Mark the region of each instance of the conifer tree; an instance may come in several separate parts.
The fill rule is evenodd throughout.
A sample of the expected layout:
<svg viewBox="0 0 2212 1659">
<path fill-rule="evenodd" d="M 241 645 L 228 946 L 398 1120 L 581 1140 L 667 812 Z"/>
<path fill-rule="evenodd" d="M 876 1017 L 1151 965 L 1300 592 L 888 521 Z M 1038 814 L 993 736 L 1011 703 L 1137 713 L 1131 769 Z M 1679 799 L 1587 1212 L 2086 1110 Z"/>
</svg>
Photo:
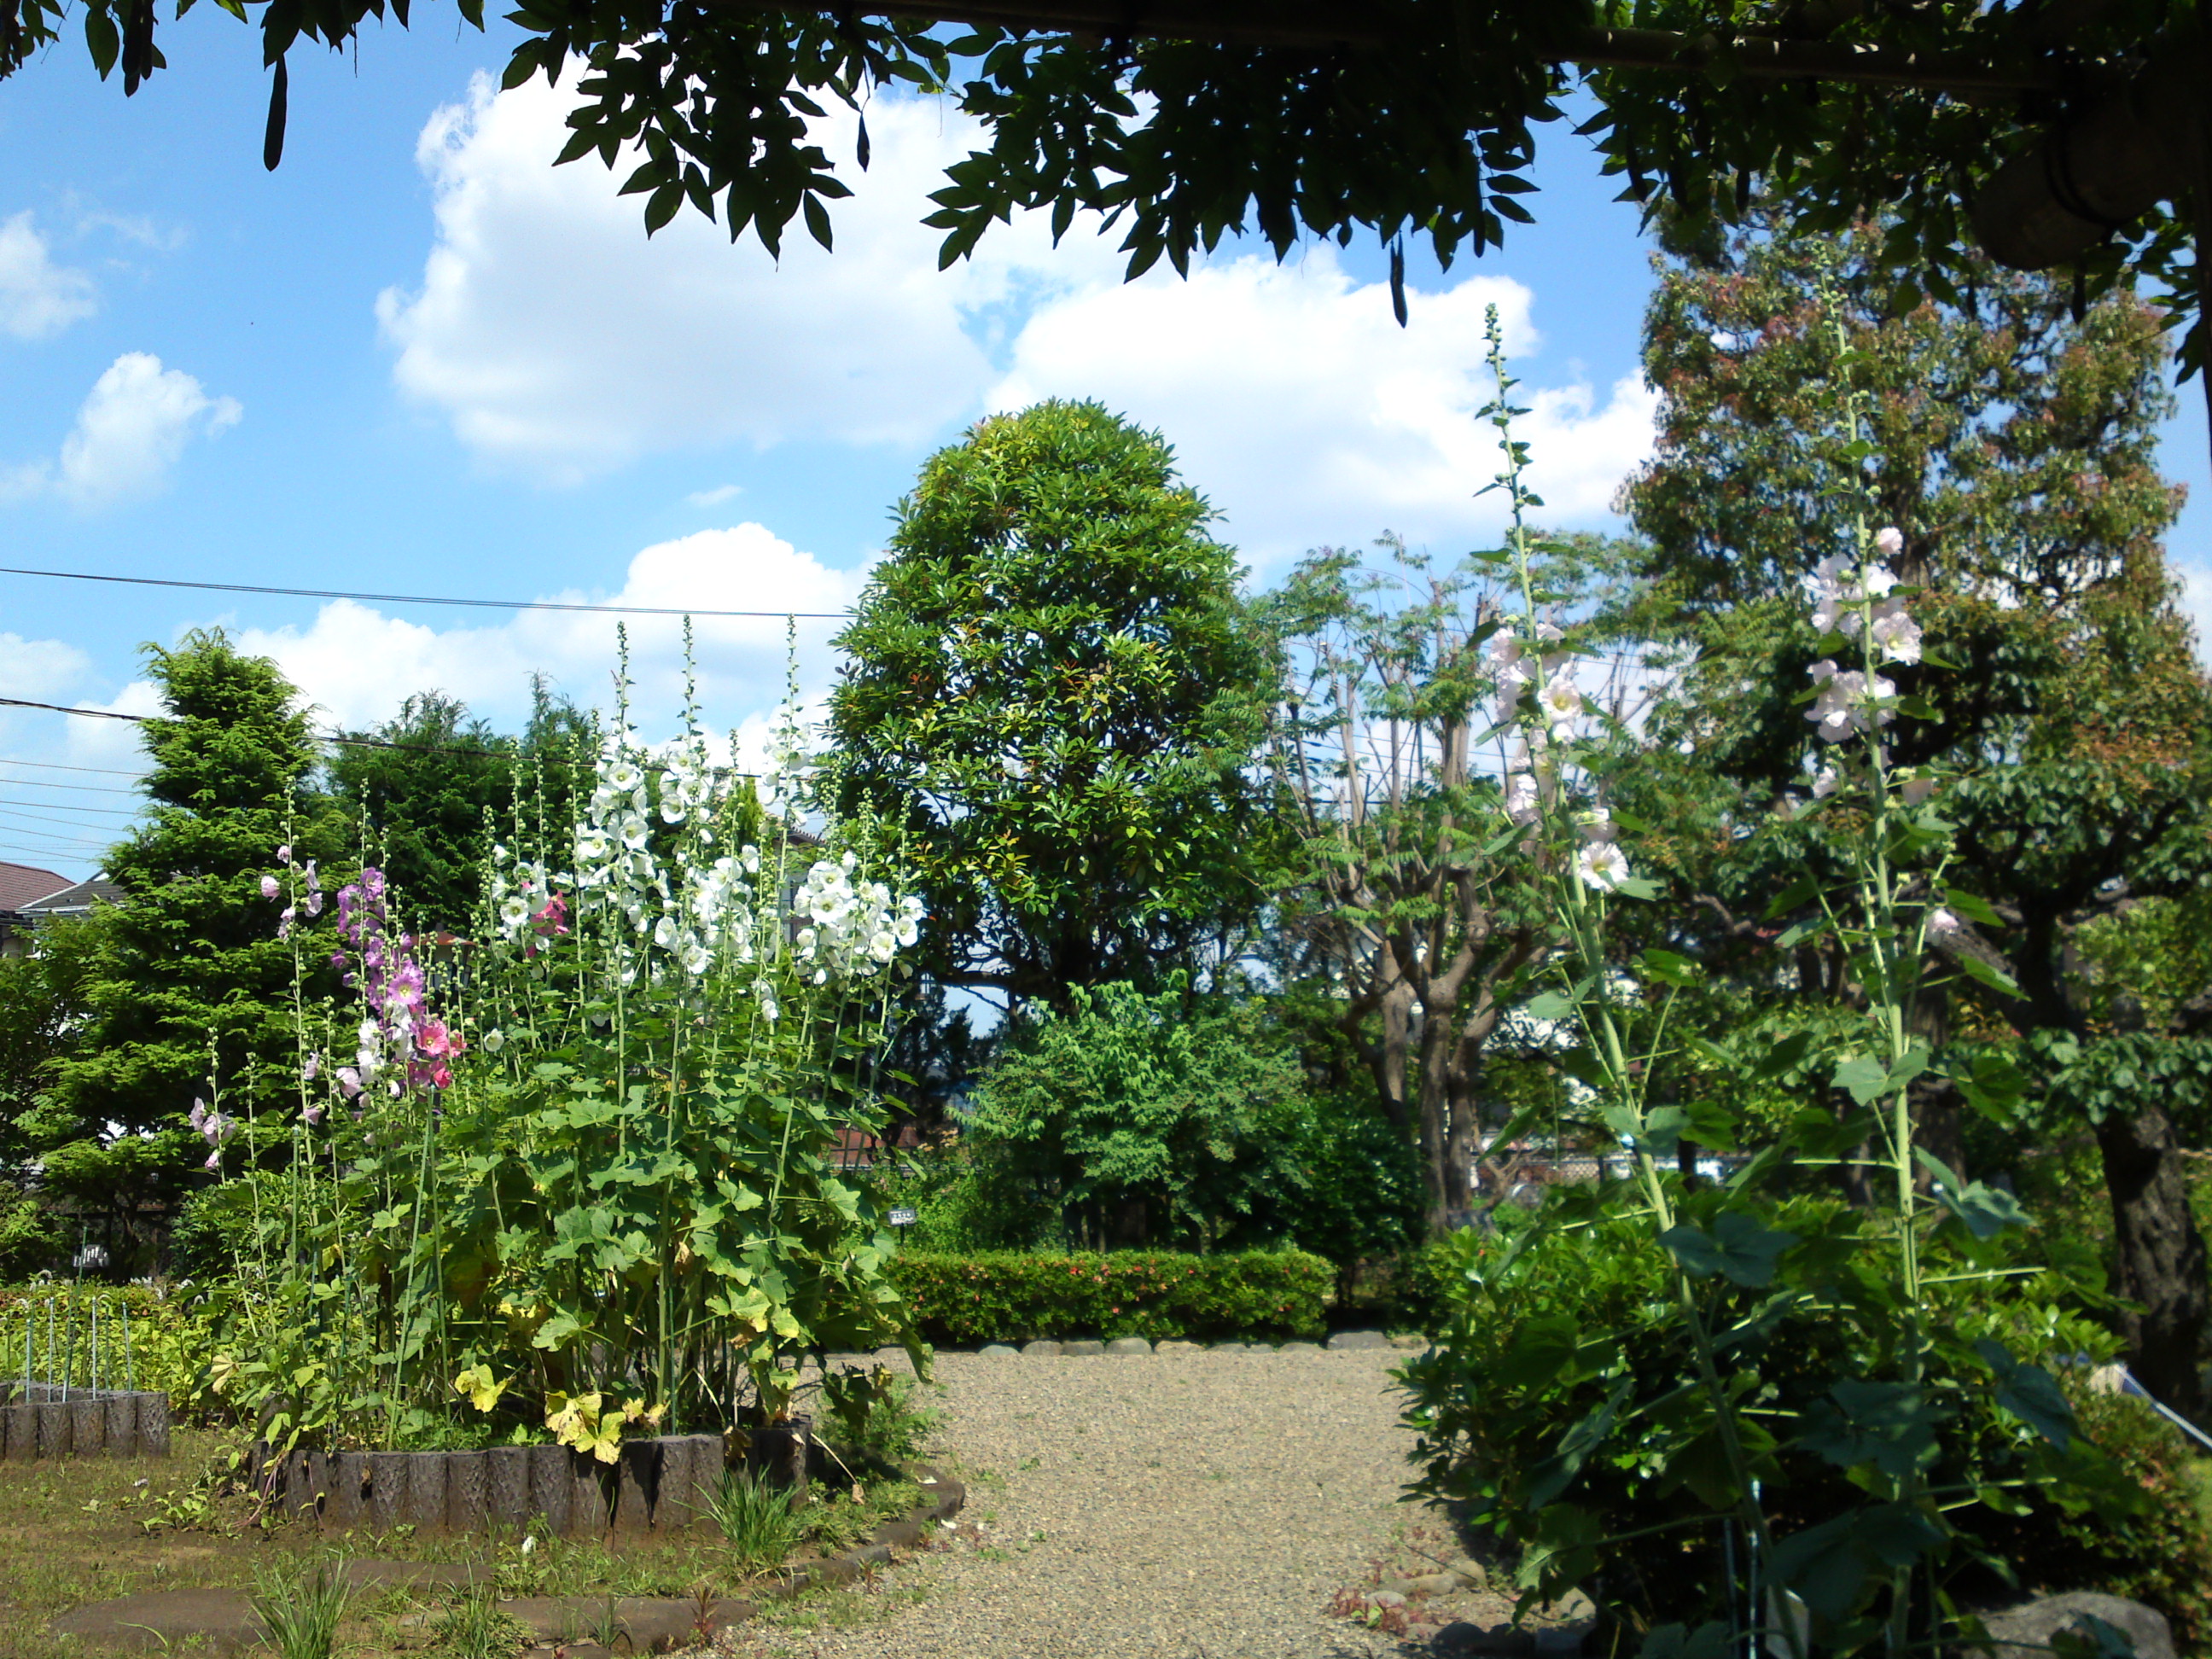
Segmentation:
<svg viewBox="0 0 2212 1659">
<path fill-rule="evenodd" d="M 187 1125 L 196 1097 L 233 1119 L 273 1127 L 298 1101 L 294 1045 L 282 1017 L 293 993 L 294 951 L 277 934 L 284 900 L 265 896 L 261 884 L 287 843 L 298 860 L 319 860 L 328 888 L 349 843 L 343 818 L 310 785 L 318 750 L 297 692 L 271 660 L 242 654 L 222 630 L 192 631 L 173 647 L 147 647 L 144 653 L 167 712 L 146 726 L 148 823 L 110 853 L 106 869 L 129 897 L 102 918 L 100 946 L 80 992 L 87 1010 L 82 1043 L 62 1065 L 34 1119 L 48 1189 L 88 1213 L 103 1213 L 126 1236 L 156 1229 L 179 1194 L 198 1183 L 209 1146 Z M 234 1141 L 233 1159 L 250 1154 Z"/>
</svg>

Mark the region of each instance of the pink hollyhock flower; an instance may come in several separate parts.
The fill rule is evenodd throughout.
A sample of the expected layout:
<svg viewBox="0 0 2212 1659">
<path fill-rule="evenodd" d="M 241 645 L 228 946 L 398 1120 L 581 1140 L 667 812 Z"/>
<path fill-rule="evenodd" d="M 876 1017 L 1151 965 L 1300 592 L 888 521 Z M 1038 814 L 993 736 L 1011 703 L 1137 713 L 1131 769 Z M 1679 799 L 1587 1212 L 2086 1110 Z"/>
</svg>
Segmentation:
<svg viewBox="0 0 2212 1659">
<path fill-rule="evenodd" d="M 265 874 L 261 877 L 259 884 L 262 896 L 265 898 L 273 899 L 280 895 L 282 889 L 278 879 L 273 875 Z"/>
</svg>

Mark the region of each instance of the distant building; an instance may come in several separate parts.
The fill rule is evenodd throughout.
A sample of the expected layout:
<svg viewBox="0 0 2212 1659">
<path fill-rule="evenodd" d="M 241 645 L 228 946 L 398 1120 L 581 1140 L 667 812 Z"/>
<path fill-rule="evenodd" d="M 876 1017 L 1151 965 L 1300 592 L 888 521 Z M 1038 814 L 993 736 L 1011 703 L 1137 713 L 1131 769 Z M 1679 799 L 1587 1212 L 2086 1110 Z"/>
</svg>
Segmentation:
<svg viewBox="0 0 2212 1659">
<path fill-rule="evenodd" d="M 26 913 L 33 903 L 72 885 L 66 878 L 53 872 L 14 863 L 0 862 L 0 956 L 19 957 L 27 951 L 27 934 L 33 919 Z"/>
<path fill-rule="evenodd" d="M 18 865 L 0 863 L 0 956 L 21 957 L 27 950 L 31 929 L 40 921 L 88 914 L 96 903 L 122 903 L 128 898 L 123 889 L 100 874 L 76 884 L 52 872 Z"/>
</svg>

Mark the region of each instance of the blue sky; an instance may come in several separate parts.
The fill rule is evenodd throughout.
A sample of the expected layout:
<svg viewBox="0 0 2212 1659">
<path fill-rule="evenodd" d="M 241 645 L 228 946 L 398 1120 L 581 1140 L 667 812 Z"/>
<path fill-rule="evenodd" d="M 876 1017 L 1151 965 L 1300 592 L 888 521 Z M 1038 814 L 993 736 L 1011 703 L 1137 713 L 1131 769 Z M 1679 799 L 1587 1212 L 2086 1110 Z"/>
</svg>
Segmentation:
<svg viewBox="0 0 2212 1659">
<path fill-rule="evenodd" d="M 781 265 L 687 214 L 651 241 L 596 161 L 551 171 L 564 101 L 542 88 L 494 97 L 507 26 L 480 35 L 433 8 L 341 58 L 295 52 L 284 165 L 259 166 L 267 82 L 248 30 L 208 6 L 162 33 L 171 67 L 127 102 L 71 46 L 0 84 L 0 148 L 17 160 L 0 192 L 0 542 L 4 565 L 295 586 L 739 609 L 834 611 L 850 602 L 919 462 L 980 414 L 1045 395 L 1095 396 L 1164 432 L 1263 581 L 1312 544 L 1362 543 L 1387 527 L 1444 554 L 1475 544 L 1495 521 L 1471 496 L 1492 468 L 1474 424 L 1483 306 L 1506 314 L 1554 523 L 1605 526 L 1612 489 L 1647 443 L 1651 402 L 1636 376 L 1637 331 L 1650 273 L 1635 222 L 1564 124 L 1546 132 L 1536 228 L 1446 275 L 1414 260 L 1412 326 L 1395 327 L 1375 251 L 1310 249 L 1278 270 L 1258 246 L 1231 245 L 1186 283 L 1161 272 L 1125 289 L 1111 247 L 1079 228 L 1055 251 L 1036 223 L 988 238 L 975 262 L 939 274 L 921 198 L 968 138 L 957 117 L 920 104 L 879 103 L 870 117 L 875 164 L 837 215 L 839 252 L 824 257 L 795 234 Z M 0 696 L 146 712 L 137 647 L 218 622 L 280 659 L 332 723 L 381 720 L 411 690 L 438 687 L 501 722 L 518 714 L 533 669 L 586 702 L 605 697 L 615 619 L 238 597 L 0 577 Z M 129 812 L 136 742 L 124 723 L 0 710 L 0 858 L 82 875 Z M 710 722 L 756 732 L 784 682 L 781 623 L 703 623 L 700 661 Z M 2199 594 L 2212 594 L 2212 505 L 2201 396 L 2189 387 L 2166 457 L 2197 498 L 2172 545 Z M 639 620 L 634 649 L 649 723 L 675 705 L 676 625 Z M 802 626 L 802 672 L 811 692 L 828 681 L 827 624 Z"/>
</svg>

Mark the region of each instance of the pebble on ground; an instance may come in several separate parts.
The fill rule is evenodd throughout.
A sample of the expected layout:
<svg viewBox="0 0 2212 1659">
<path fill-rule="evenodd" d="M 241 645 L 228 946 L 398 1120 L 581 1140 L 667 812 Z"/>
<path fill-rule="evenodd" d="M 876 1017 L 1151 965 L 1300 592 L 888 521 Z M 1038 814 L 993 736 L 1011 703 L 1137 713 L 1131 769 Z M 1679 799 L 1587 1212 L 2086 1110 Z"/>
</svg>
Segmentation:
<svg viewBox="0 0 2212 1659">
<path fill-rule="evenodd" d="M 945 1353 L 936 1362 L 942 1443 L 969 1487 L 965 1521 L 982 1527 L 980 1542 L 921 1554 L 879 1577 L 880 1616 L 813 1632 L 749 1626 L 738 1650 L 793 1659 L 1342 1659 L 1401 1651 L 1397 1644 L 1326 1615 L 1332 1593 L 1362 1580 L 1415 1510 L 1397 1500 L 1413 1470 L 1389 1371 L 1405 1355 L 1383 1352 L 1182 1353 L 1143 1358 L 1005 1358 Z"/>
</svg>

